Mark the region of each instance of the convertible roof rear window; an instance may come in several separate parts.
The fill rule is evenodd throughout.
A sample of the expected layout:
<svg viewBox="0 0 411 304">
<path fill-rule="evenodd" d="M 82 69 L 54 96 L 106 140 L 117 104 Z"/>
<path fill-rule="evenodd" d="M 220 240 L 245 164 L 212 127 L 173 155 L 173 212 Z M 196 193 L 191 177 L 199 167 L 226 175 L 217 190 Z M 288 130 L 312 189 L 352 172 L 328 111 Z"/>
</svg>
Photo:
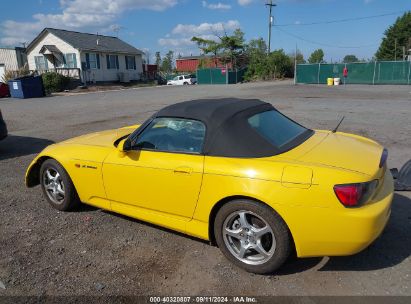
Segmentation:
<svg viewBox="0 0 411 304">
<path fill-rule="evenodd" d="M 296 123 L 279 112 L 275 110 L 268 111 L 256 114 L 248 118 L 248 122 L 254 130 L 255 130 L 262 136 L 272 144 L 280 149 L 296 139 L 302 134 L 308 130 L 306 128 Z"/>
</svg>

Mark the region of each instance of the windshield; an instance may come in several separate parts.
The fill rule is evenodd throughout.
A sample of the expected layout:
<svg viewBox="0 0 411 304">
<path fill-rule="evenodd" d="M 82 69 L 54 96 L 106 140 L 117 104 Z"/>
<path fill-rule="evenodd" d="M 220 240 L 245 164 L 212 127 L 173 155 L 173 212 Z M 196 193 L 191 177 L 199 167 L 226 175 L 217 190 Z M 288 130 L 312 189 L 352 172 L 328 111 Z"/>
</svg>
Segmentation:
<svg viewBox="0 0 411 304">
<path fill-rule="evenodd" d="M 248 122 L 255 131 L 256 131 L 273 145 L 281 150 L 283 148 L 308 131 L 308 129 L 298 124 L 285 116 L 279 112 L 275 110 L 269 110 L 271 111 L 262 112 L 252 116 L 248 120 Z"/>
</svg>

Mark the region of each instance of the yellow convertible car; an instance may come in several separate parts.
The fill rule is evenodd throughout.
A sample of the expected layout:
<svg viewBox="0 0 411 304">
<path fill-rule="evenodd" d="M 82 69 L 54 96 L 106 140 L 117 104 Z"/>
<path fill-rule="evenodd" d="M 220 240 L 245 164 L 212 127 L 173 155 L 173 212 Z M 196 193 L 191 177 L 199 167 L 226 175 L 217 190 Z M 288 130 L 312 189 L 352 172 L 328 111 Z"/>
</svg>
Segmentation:
<svg viewBox="0 0 411 304">
<path fill-rule="evenodd" d="M 378 143 L 360 136 L 331 131 L 310 130 L 283 115 L 270 104 L 258 100 L 220 99 L 216 100 L 196 100 L 175 104 L 162 109 L 141 125 L 90 134 L 49 146 L 33 160 L 26 173 L 26 186 L 31 187 L 40 184 L 48 201 L 54 208 L 64 211 L 72 209 L 81 202 L 142 220 L 213 242 L 229 260 L 248 271 L 262 274 L 271 273 L 282 265 L 293 250 L 300 257 L 350 255 L 363 250 L 381 234 L 389 218 L 393 191 L 393 179 L 386 165 L 387 151 Z"/>
</svg>

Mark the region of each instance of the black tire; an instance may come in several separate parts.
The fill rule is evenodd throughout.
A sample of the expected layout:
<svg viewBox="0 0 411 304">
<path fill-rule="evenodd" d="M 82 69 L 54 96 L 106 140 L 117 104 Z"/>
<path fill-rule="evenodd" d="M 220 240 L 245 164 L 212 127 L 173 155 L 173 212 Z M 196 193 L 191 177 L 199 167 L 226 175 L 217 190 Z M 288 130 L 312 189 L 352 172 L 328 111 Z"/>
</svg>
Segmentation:
<svg viewBox="0 0 411 304">
<path fill-rule="evenodd" d="M 71 179 L 66 171 L 60 163 L 53 159 L 49 159 L 42 163 L 40 170 L 40 182 L 44 195 L 51 206 L 56 209 L 60 211 L 70 211 L 76 209 L 80 204 L 80 200 L 77 193 L 75 188 Z M 49 191 L 52 190 L 46 190 L 45 182 L 45 176 L 47 170 L 58 172 L 61 178 L 60 185 L 61 188 L 64 189 L 64 199 L 62 196 L 60 202 L 53 201 L 52 196 Z"/>
<path fill-rule="evenodd" d="M 184 82 L 183 85 L 188 85 L 189 83 L 188 82 Z"/>
<path fill-rule="evenodd" d="M 244 199 L 240 199 L 231 201 L 222 206 L 216 216 L 214 224 L 214 235 L 218 246 L 224 255 L 233 263 L 246 271 L 258 274 L 271 274 L 276 270 L 282 266 L 289 256 L 292 248 L 291 244 L 292 240 L 288 227 L 280 216 L 271 208 L 261 203 L 255 201 Z M 224 240 L 225 236 L 223 235 L 224 223 L 231 215 L 238 211 L 247 211 L 252 213 L 264 220 L 271 229 L 274 236 L 276 245 L 271 257 L 267 258 L 268 260 L 259 265 L 247 264 L 239 259 L 231 253 Z"/>
</svg>

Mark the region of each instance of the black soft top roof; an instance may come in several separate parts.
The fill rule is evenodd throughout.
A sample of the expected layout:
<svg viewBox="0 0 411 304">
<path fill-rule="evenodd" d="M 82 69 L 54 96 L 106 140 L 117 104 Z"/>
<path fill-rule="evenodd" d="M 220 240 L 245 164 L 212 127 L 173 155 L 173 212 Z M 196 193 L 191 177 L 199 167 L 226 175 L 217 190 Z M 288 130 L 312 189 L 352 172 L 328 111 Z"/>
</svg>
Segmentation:
<svg viewBox="0 0 411 304">
<path fill-rule="evenodd" d="M 311 135 L 310 130 L 307 130 L 308 134 L 296 139 L 285 147 L 277 147 L 272 144 L 255 130 L 251 126 L 248 122 L 248 118 L 258 113 L 276 109 L 271 104 L 255 99 L 242 99 L 226 98 L 224 99 L 205 99 L 188 101 L 171 105 L 164 108 L 156 113 L 139 128 L 131 137 L 136 138 L 153 119 L 160 117 L 171 117 L 191 119 L 203 122 L 206 126 L 206 136 L 203 148 L 203 154 L 211 156 L 251 158 L 272 156 L 286 151 L 300 144 Z"/>
<path fill-rule="evenodd" d="M 223 99 L 206 99 L 187 101 L 171 105 L 164 108 L 155 114 L 155 117 L 177 117 L 198 120 L 204 122 L 208 128 L 219 127 L 229 119 L 244 111 L 249 111 L 252 109 L 258 108 L 262 110 L 274 109 L 272 105 L 257 99 L 243 99 L 225 98 Z"/>
</svg>

